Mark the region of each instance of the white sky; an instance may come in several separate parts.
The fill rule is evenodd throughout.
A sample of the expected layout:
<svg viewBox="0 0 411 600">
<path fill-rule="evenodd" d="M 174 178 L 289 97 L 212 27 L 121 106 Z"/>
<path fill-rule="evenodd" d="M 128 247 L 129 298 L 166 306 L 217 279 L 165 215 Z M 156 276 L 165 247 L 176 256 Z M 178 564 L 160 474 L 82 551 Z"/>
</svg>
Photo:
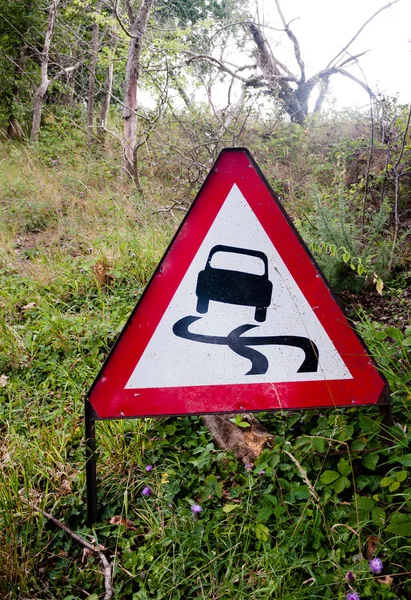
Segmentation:
<svg viewBox="0 0 411 600">
<path fill-rule="evenodd" d="M 280 3 L 286 22 L 296 18 L 291 27 L 300 42 L 302 55 L 306 63 L 308 77 L 323 68 L 348 42 L 369 17 L 388 2 L 388 0 L 282 0 Z M 385 10 L 372 20 L 349 49 L 352 55 L 368 50 L 367 54 L 358 60 L 368 82 L 373 91 L 392 96 L 398 94 L 401 103 L 409 103 L 411 99 L 411 0 L 399 0 L 398 3 Z M 347 78 L 337 75 L 331 79 L 332 84 L 331 91 L 337 102 L 338 107 L 349 106 L 363 106 L 368 104 L 368 94 Z M 281 24 L 273 0 L 259 0 L 258 7 L 261 21 L 280 28 Z M 272 43 L 280 35 L 283 56 L 288 56 L 287 65 L 293 64 L 292 70 L 298 73 L 293 56 L 292 47 L 286 36 L 267 29 L 265 34 Z M 349 71 L 362 79 L 363 75 L 357 66 L 351 66 Z"/>
</svg>

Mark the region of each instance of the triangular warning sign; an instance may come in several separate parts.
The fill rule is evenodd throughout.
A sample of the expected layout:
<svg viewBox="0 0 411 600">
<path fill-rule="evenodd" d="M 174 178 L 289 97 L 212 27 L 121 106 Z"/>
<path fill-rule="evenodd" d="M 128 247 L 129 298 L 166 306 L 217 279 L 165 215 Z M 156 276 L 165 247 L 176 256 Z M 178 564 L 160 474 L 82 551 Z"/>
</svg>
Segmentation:
<svg viewBox="0 0 411 600">
<path fill-rule="evenodd" d="M 108 418 L 288 409 L 369 404 L 384 401 L 386 383 L 376 369 L 366 349 L 353 330 L 339 307 L 313 258 L 246 149 L 227 149 L 221 153 L 92 387 L 88 398 L 99 418 Z"/>
</svg>

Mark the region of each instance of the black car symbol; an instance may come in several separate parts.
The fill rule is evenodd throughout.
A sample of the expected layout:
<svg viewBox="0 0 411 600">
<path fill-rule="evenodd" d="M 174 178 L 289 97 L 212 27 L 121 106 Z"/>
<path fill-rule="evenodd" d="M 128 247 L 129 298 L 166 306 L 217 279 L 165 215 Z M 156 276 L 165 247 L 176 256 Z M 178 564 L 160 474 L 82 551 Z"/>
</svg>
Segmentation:
<svg viewBox="0 0 411 600">
<path fill-rule="evenodd" d="M 271 302 L 272 290 L 273 286 L 268 277 L 268 258 L 263 252 L 222 245 L 216 245 L 211 250 L 204 270 L 199 273 L 197 282 L 196 293 L 198 298 L 197 305 L 197 311 L 202 314 L 207 313 L 210 300 L 225 303 L 255 307 L 255 321 L 264 322 L 266 318 L 266 312 Z M 264 266 L 264 273 L 261 275 L 239 271 L 211 267 L 211 261 L 216 252 L 231 253 L 254 257 L 261 260 Z"/>
</svg>

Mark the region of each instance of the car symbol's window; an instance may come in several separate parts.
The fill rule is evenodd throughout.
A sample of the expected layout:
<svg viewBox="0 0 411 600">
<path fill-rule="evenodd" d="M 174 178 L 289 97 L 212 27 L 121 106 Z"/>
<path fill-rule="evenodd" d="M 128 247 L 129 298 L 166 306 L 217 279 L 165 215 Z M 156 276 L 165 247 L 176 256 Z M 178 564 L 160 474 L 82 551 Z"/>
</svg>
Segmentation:
<svg viewBox="0 0 411 600">
<path fill-rule="evenodd" d="M 211 259 L 210 265 L 212 268 L 223 269 L 258 275 L 264 275 L 265 271 L 265 266 L 263 262 L 260 258 L 252 256 L 231 252 L 217 251 L 219 252 L 214 253 Z"/>
</svg>

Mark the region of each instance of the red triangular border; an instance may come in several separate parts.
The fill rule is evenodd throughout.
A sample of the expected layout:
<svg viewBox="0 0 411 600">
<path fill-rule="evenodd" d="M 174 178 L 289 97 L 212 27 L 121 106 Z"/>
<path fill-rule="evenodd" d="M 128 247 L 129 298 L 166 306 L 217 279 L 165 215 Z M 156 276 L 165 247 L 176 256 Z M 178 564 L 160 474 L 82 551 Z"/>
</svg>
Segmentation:
<svg viewBox="0 0 411 600">
<path fill-rule="evenodd" d="M 99 418 L 115 418 L 217 413 L 227 413 L 363 405 L 387 402 L 387 383 L 377 370 L 367 349 L 349 324 L 313 257 L 248 151 L 242 148 L 222 151 L 166 252 L 90 390 L 88 398 Z M 352 380 L 315 381 L 137 389 L 124 389 L 129 379 L 227 196 L 234 184 L 237 185 L 269 237 L 353 376 Z"/>
</svg>

